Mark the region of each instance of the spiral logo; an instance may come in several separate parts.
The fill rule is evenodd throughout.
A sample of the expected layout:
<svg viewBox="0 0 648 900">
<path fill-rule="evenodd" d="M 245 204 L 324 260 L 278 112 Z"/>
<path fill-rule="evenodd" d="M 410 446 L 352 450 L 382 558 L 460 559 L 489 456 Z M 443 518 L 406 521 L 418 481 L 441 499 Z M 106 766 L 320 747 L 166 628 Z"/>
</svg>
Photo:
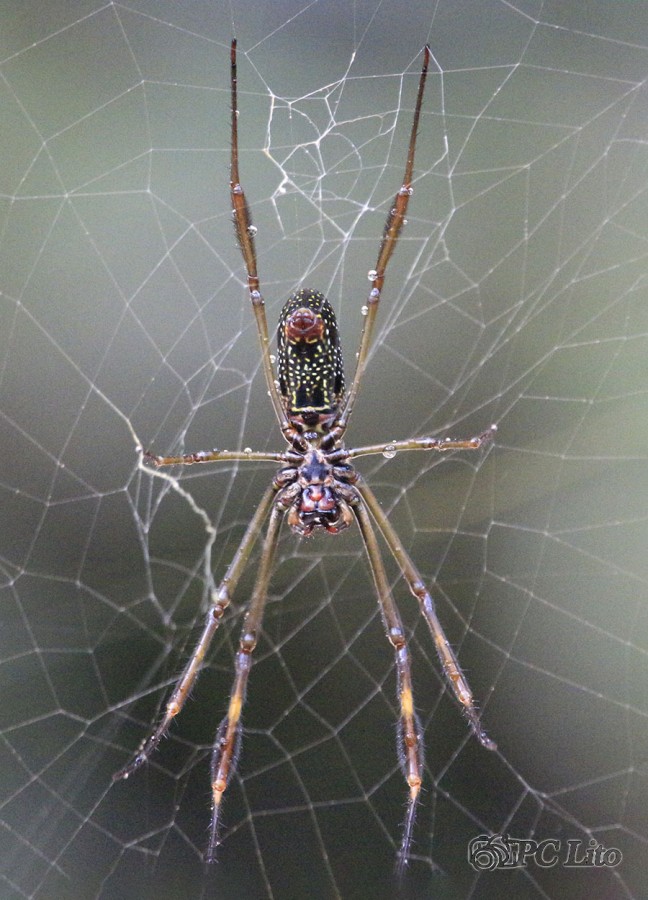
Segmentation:
<svg viewBox="0 0 648 900">
<path fill-rule="evenodd" d="M 469 842 L 467 855 L 469 864 L 477 871 L 492 871 L 505 864 L 509 858 L 509 852 L 501 835 L 497 834 L 491 836 L 485 835 L 476 836 Z"/>
</svg>

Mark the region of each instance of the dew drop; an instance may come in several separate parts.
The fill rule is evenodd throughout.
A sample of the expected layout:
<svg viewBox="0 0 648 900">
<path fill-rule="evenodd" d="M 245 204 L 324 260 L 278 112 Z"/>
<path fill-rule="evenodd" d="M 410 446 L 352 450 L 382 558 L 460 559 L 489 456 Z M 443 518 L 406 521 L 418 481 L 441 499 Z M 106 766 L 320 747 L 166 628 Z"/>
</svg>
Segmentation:
<svg viewBox="0 0 648 900">
<path fill-rule="evenodd" d="M 396 455 L 396 448 L 394 444 L 387 444 L 383 450 L 383 456 L 387 459 L 393 459 Z"/>
<path fill-rule="evenodd" d="M 250 455 L 252 452 L 252 448 L 248 447 L 246 447 L 243 452 L 248 455 Z"/>
<path fill-rule="evenodd" d="M 257 233 L 257 228 L 256 226 L 251 224 L 247 228 L 247 232 L 250 237 L 254 237 Z"/>
<path fill-rule="evenodd" d="M 368 276 L 367 276 L 369 281 L 373 282 L 377 279 L 378 275 L 377 271 L 374 269 L 368 271 Z"/>
<path fill-rule="evenodd" d="M 363 316 L 367 316 L 368 315 L 369 309 L 367 305 L 363 305 L 361 308 L 361 313 Z"/>
<path fill-rule="evenodd" d="M 270 354 L 269 359 L 272 365 L 273 363 L 273 366 L 276 362 L 276 358 L 274 354 Z"/>
</svg>

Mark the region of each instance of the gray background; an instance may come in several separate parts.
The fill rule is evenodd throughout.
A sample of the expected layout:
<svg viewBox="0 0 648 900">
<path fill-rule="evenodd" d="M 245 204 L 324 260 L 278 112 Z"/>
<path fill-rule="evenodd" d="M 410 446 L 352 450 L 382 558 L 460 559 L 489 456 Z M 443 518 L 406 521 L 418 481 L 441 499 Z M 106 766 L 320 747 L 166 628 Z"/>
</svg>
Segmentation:
<svg viewBox="0 0 648 900">
<path fill-rule="evenodd" d="M 338 311 L 349 371 L 386 211 L 400 182 L 423 44 L 429 40 L 434 56 L 427 89 L 408 226 L 388 274 L 376 345 L 348 441 L 354 445 L 430 433 L 470 435 L 497 421 L 498 439 L 488 454 L 441 460 L 418 453 L 360 463 L 429 583 L 499 751 L 490 755 L 476 744 L 443 687 L 428 634 L 392 565 L 389 569 L 411 635 L 417 702 L 426 742 L 426 778 L 405 896 L 636 897 L 645 893 L 647 620 L 646 605 L 646 230 L 648 13 L 636 3 L 358 3 L 79 3 L 9 3 L 1 35 L 2 138 L 0 260 L 0 588 L 0 878 L 2 897 L 392 896 L 391 870 L 406 796 L 394 749 L 395 689 L 392 662 L 356 533 L 301 542 L 285 533 L 245 712 L 246 733 L 238 778 L 226 795 L 221 863 L 205 875 L 200 861 L 209 819 L 208 754 L 231 684 L 232 654 L 250 581 L 244 581 L 190 701 L 147 771 L 114 787 L 109 780 L 144 738 L 189 650 L 212 576 L 221 577 L 272 469 L 250 465 L 185 470 L 175 483 L 138 467 L 137 441 L 160 452 L 218 447 L 276 449 L 281 443 L 267 399 L 229 211 L 229 39 L 239 39 L 241 170 L 258 233 L 259 264 L 272 328 L 285 298 L 300 283 L 325 291 Z M 477 876 L 466 862 L 466 846 L 475 834 L 502 831 L 517 837 L 593 840 L 622 849 L 624 861 L 617 869 L 529 868 Z"/>
</svg>

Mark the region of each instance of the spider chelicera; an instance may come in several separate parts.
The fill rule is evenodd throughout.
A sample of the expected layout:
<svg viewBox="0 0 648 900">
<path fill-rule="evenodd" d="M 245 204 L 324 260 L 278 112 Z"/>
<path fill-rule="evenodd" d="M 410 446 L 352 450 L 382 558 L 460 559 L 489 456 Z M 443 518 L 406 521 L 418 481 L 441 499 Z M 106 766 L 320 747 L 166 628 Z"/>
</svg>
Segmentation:
<svg viewBox="0 0 648 900">
<path fill-rule="evenodd" d="M 265 493 L 212 600 L 200 638 L 167 703 L 161 722 L 130 763 L 114 775 L 115 780 L 127 778 L 147 761 L 185 703 L 266 519 L 268 523 L 262 542 L 260 563 L 235 658 L 235 677 L 226 714 L 216 732 L 211 763 L 212 816 L 206 861 L 213 862 L 218 847 L 221 801 L 237 764 L 242 734 L 242 710 L 252 658 L 260 630 L 280 527 L 284 518 L 295 533 L 304 537 L 319 529 L 334 535 L 356 522 L 367 553 L 387 637 L 394 650 L 399 708 L 398 753 L 409 796 L 397 866 L 400 871 L 407 863 L 423 773 L 423 750 L 420 724 L 414 707 L 410 658 L 402 620 L 393 599 L 376 535 L 377 527 L 418 604 L 431 633 L 445 678 L 479 742 L 488 750 L 497 747 L 483 730 L 470 687 L 439 621 L 431 595 L 374 494 L 350 461 L 364 455 L 414 450 L 450 451 L 480 449 L 492 439 L 496 426 L 470 439 L 423 437 L 347 449 L 343 442 L 365 369 L 387 266 L 402 228 L 411 194 L 416 140 L 430 56 L 429 46 L 425 47 L 403 181 L 386 221 L 375 269 L 368 274 L 372 284 L 363 311 L 364 321 L 353 382 L 346 392 L 336 317 L 327 299 L 320 292 L 300 287 L 285 303 L 280 316 L 277 335 L 277 376 L 273 371 L 263 296 L 260 292 L 252 220 L 239 178 L 236 40 L 231 41 L 231 173 L 230 190 L 235 228 L 245 265 L 249 295 L 258 330 L 263 368 L 271 401 L 288 448 L 281 452 L 214 450 L 164 458 L 145 451 L 144 459 L 158 467 L 225 461 L 270 461 L 281 465 Z"/>
</svg>

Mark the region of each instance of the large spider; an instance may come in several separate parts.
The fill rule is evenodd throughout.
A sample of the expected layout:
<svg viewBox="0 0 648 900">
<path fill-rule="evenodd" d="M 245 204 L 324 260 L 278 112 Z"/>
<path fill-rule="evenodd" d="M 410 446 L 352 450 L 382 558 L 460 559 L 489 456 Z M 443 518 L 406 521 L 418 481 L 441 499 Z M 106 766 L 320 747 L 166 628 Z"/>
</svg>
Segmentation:
<svg viewBox="0 0 648 900">
<path fill-rule="evenodd" d="M 214 596 L 200 638 L 167 703 L 163 718 L 130 763 L 114 775 L 115 780 L 128 778 L 151 756 L 175 716 L 182 710 L 266 519 L 269 523 L 262 544 L 260 564 L 235 659 L 235 677 L 226 715 L 216 731 L 211 764 L 212 816 L 206 861 L 213 862 L 218 844 L 221 802 L 236 765 L 242 737 L 242 710 L 252 658 L 260 630 L 277 541 L 284 516 L 295 533 L 304 537 L 321 528 L 334 535 L 356 522 L 362 535 L 388 640 L 394 649 L 399 700 L 398 755 L 410 791 L 397 866 L 400 871 L 407 863 L 423 770 L 423 751 L 420 724 L 414 708 L 410 658 L 403 625 L 391 593 L 376 534 L 376 525 L 418 603 L 432 636 L 446 680 L 479 742 L 491 751 L 496 745 L 483 730 L 470 687 L 439 621 L 431 595 L 374 494 L 349 461 L 364 455 L 413 450 L 453 451 L 479 449 L 492 439 L 496 426 L 471 439 L 424 437 L 347 449 L 343 442 L 365 368 L 387 266 L 402 228 L 411 194 L 416 140 L 430 55 L 429 46 L 425 48 L 404 176 L 387 219 L 375 268 L 368 274 L 372 284 L 363 312 L 364 321 L 353 382 L 346 392 L 336 317 L 327 299 L 320 292 L 300 287 L 285 303 L 279 319 L 276 381 L 270 354 L 267 322 L 257 273 L 254 228 L 239 177 L 236 42 L 231 42 L 231 172 L 230 191 L 236 232 L 246 268 L 249 295 L 257 325 L 263 367 L 271 401 L 288 449 L 278 452 L 212 450 L 167 458 L 144 452 L 144 458 L 158 467 L 225 461 L 272 461 L 281 466 L 265 493 Z"/>
</svg>

